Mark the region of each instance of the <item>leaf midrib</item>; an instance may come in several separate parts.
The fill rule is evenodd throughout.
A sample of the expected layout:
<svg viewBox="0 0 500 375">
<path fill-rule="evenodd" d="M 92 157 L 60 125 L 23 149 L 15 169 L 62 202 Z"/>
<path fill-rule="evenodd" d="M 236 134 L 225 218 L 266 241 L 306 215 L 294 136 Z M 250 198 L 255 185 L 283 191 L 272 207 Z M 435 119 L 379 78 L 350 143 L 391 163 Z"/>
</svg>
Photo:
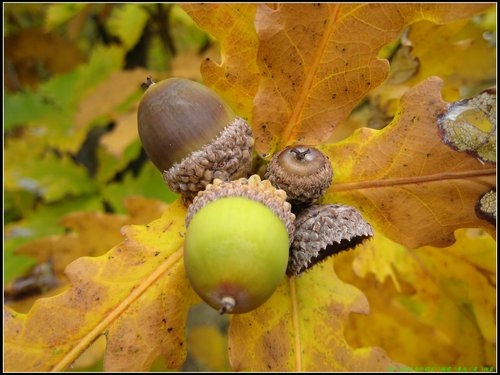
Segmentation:
<svg viewBox="0 0 500 375">
<path fill-rule="evenodd" d="M 321 42 L 313 61 L 310 65 L 309 73 L 305 77 L 305 81 L 303 86 L 288 122 L 284 128 L 282 134 L 278 150 L 284 148 L 293 137 L 293 133 L 297 126 L 301 114 L 306 103 L 306 99 L 311 89 L 315 77 L 323 57 L 332 33 L 340 12 L 340 5 L 336 3 L 331 11 L 331 14 L 325 27 Z"/>
<path fill-rule="evenodd" d="M 53 372 L 59 372 L 63 371 L 70 366 L 91 343 L 117 318 L 136 300 L 147 291 L 149 287 L 153 284 L 178 261 L 182 258 L 183 252 L 183 246 L 167 258 L 168 259 L 158 267 L 132 291 L 130 295 L 115 308 L 97 325 L 88 333 L 56 364 L 53 367 L 50 371 Z"/>
</svg>

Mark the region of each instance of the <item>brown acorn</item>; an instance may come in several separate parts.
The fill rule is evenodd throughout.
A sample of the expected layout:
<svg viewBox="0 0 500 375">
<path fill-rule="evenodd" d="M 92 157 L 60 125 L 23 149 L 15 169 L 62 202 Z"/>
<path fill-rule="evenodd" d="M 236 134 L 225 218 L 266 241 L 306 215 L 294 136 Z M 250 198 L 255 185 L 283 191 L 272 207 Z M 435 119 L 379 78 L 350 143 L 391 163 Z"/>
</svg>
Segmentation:
<svg viewBox="0 0 500 375">
<path fill-rule="evenodd" d="M 286 273 L 290 276 L 298 275 L 330 256 L 353 248 L 373 235 L 373 229 L 363 218 L 359 212 L 353 207 L 339 204 L 330 204 L 326 205 L 313 205 L 302 210 L 296 215 L 294 239 L 290 249 L 290 256 Z"/>
<path fill-rule="evenodd" d="M 329 159 L 320 151 L 314 147 L 302 145 L 294 145 L 286 148 L 275 154 L 268 165 L 265 177 L 270 180 L 273 186 L 286 191 L 288 199 L 292 204 L 300 206 L 310 205 L 320 197 L 322 196 L 331 183 L 333 176 L 333 171 Z"/>
<path fill-rule="evenodd" d="M 165 181 L 172 191 L 182 194 L 188 203 L 196 194 L 216 178 L 226 181 L 248 176 L 252 165 L 252 153 L 254 140 L 250 126 L 241 118 L 235 115 L 229 106 L 211 90 L 203 85 L 187 79 L 177 78 L 170 78 L 157 83 L 151 81 L 138 107 L 138 127 L 139 135 L 146 153 L 154 164 L 162 173 Z"/>
</svg>

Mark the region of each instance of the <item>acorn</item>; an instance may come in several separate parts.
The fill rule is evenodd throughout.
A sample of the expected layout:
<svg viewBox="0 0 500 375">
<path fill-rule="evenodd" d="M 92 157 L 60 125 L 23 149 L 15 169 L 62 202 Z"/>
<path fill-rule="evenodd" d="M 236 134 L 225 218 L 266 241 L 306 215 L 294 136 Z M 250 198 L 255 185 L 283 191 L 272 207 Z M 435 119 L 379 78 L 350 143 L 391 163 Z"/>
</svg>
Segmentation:
<svg viewBox="0 0 500 375">
<path fill-rule="evenodd" d="M 337 204 L 327 204 L 325 205 L 313 205 L 303 209 L 298 213 L 295 222 L 295 234 L 290 250 L 290 256 L 287 271 L 288 276 L 297 276 L 332 255 L 352 249 L 373 236 L 373 230 L 370 224 L 366 222 L 359 211 L 355 208 L 347 205 Z"/>
<path fill-rule="evenodd" d="M 293 204 L 299 206 L 306 206 L 311 204 L 321 197 L 332 182 L 333 172 L 330 162 L 327 156 L 314 147 L 302 145 L 296 145 L 287 147 L 274 155 L 268 165 L 265 176 L 277 188 L 285 190 L 289 201 Z"/>
<path fill-rule="evenodd" d="M 140 102 L 137 115 L 139 136 L 146 153 L 155 166 L 162 172 L 165 181 L 172 191 L 182 194 L 186 202 L 190 202 L 197 193 L 216 178 L 227 181 L 249 176 L 252 165 L 252 153 L 254 141 L 251 128 L 246 121 L 236 115 L 228 105 L 210 89 L 197 82 L 181 78 L 170 78 L 156 83 L 151 80 L 145 85 L 149 86 Z"/>
<path fill-rule="evenodd" d="M 293 239 L 295 217 L 291 210 L 291 206 L 286 200 L 286 193 L 273 187 L 268 180 L 261 181 L 259 175 L 254 175 L 249 178 L 226 182 L 216 179 L 197 195 L 188 209 L 186 220 L 186 235 L 184 249 L 184 261 L 186 273 L 194 291 L 208 304 L 221 313 L 245 313 L 254 309 L 263 304 L 273 293 L 285 276 L 289 255 L 289 247 Z"/>
</svg>

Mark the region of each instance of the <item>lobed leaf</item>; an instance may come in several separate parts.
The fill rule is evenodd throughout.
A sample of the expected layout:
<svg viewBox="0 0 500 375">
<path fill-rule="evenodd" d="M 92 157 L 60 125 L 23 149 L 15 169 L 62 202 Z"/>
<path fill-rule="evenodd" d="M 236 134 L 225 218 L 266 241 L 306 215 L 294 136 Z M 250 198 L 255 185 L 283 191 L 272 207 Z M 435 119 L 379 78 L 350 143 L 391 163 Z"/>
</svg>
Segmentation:
<svg viewBox="0 0 500 375">
<path fill-rule="evenodd" d="M 223 62 L 215 69 L 211 62 L 202 63 L 202 72 L 206 84 L 214 88 L 242 113 L 252 110 L 253 129 L 256 134 L 256 149 L 264 158 L 287 145 L 296 142 L 318 144 L 329 136 L 333 130 L 371 89 L 379 85 L 387 76 L 389 68 L 387 61 L 377 59 L 378 52 L 386 44 L 396 38 L 404 26 L 421 19 L 443 22 L 464 18 L 487 8 L 489 4 L 368 4 L 279 4 L 275 10 L 265 4 L 253 5 L 243 8 L 240 4 L 232 6 L 210 5 L 189 5 L 183 7 L 201 26 L 221 41 Z M 255 9 L 255 36 L 251 28 L 252 14 Z M 253 107 L 246 98 L 254 98 Z M 232 87 L 238 87 L 239 91 L 232 91 Z"/>
<path fill-rule="evenodd" d="M 297 142 L 316 145 L 329 137 L 332 132 L 368 92 L 386 79 L 389 69 L 388 61 L 377 59 L 377 54 L 382 47 L 397 37 L 405 25 L 421 19 L 431 19 L 437 23 L 465 17 L 486 8 L 485 4 L 456 6 L 449 4 L 281 4 L 276 11 L 265 5 L 258 6 L 255 23 L 259 41 L 258 62 L 262 77 L 254 103 L 253 125 L 256 132 L 256 149 L 263 157 L 287 145 Z"/>
<path fill-rule="evenodd" d="M 107 368 L 111 370 L 120 366 L 139 371 L 146 370 L 153 360 L 154 354 L 161 354 L 168 359 L 168 364 L 175 367 L 183 361 L 185 354 L 183 329 L 188 307 L 197 300 L 188 285 L 181 266 L 185 208 L 179 200 L 169 206 L 161 218 L 148 225 L 126 225 L 123 230 L 126 240 L 100 257 L 82 257 L 71 263 L 65 270 L 72 286 L 62 294 L 49 298 L 39 299 L 27 314 L 17 313 L 6 307 L 4 311 L 5 337 L 5 368 L 9 371 L 60 371 L 67 367 L 96 339 L 102 334 L 106 334 L 109 345 L 105 360 Z M 133 335 L 126 338 L 121 336 L 127 333 Z M 129 346 L 123 347 L 124 339 Z"/>
<path fill-rule="evenodd" d="M 331 186 L 325 195 L 324 202 L 342 202 L 353 205 L 363 212 L 374 227 L 393 240 L 411 248 L 424 245 L 447 246 L 454 242 L 454 229 L 465 227 L 483 227 L 494 233 L 494 226 L 479 218 L 474 209 L 480 196 L 496 185 L 496 167 L 491 164 L 484 164 L 468 154 L 456 151 L 443 143 L 437 125 L 437 118 L 449 106 L 440 97 L 441 80 L 435 77 L 429 79 L 405 94 L 401 100 L 400 111 L 391 124 L 382 130 L 361 129 L 348 139 L 333 145 L 326 145 L 321 147 L 330 159 L 335 175 Z"/>
<path fill-rule="evenodd" d="M 492 7 L 479 17 L 473 17 L 467 20 L 461 20 L 441 25 L 424 20 L 411 24 L 403 33 L 399 47 L 392 53 L 391 62 L 391 71 L 388 79 L 381 85 L 369 93 L 369 101 L 373 107 L 367 114 L 367 118 L 362 125 L 374 128 L 381 128 L 387 124 L 397 111 L 400 98 L 405 91 L 432 76 L 439 76 L 444 81 L 442 92 L 444 100 L 451 102 L 472 95 L 493 84 L 496 77 L 496 68 L 495 61 L 496 47 L 485 39 L 485 28 L 478 24 L 478 19 L 486 19 L 490 13 L 496 11 L 496 7 Z M 378 118 L 376 114 L 387 117 Z M 355 110 L 351 116 L 360 110 Z M 340 131 L 336 129 L 335 136 Z M 346 126 L 345 121 L 341 127 Z"/>
<path fill-rule="evenodd" d="M 451 366 L 495 366 L 494 352 L 496 345 L 496 320 L 495 316 L 496 241 L 483 231 L 476 229 L 461 229 L 456 232 L 457 242 L 451 246 L 439 249 L 426 246 L 411 251 L 378 233 L 371 241 L 350 254 L 343 254 L 336 259 L 335 268 L 343 280 L 362 289 L 369 301 L 373 313 L 368 316 L 354 316 L 346 330 L 346 336 L 352 345 L 382 345 L 393 359 L 411 366 L 429 365 L 446 367 Z"/>
<path fill-rule="evenodd" d="M 220 65 L 209 58 L 202 62 L 201 71 L 205 84 L 215 91 L 235 110 L 238 115 L 250 121 L 252 116 L 253 99 L 257 90 L 259 79 L 259 71 L 257 65 L 257 37 L 254 27 L 254 20 L 256 9 L 256 4 L 221 4 L 208 3 L 204 4 L 183 4 L 182 8 L 194 19 L 196 23 L 215 38 L 220 45 L 221 53 L 221 60 Z"/>
<path fill-rule="evenodd" d="M 333 271 L 332 257 L 299 277 L 285 280 L 270 300 L 256 310 L 245 314 L 232 317 L 229 332 L 229 351 L 231 366 L 236 371 L 387 371 L 390 366 L 398 366 L 379 348 L 366 348 L 354 349 L 346 341 L 344 335 L 344 327 L 351 313 L 368 313 L 368 303 L 363 294 L 357 289 L 340 281 Z"/>
</svg>

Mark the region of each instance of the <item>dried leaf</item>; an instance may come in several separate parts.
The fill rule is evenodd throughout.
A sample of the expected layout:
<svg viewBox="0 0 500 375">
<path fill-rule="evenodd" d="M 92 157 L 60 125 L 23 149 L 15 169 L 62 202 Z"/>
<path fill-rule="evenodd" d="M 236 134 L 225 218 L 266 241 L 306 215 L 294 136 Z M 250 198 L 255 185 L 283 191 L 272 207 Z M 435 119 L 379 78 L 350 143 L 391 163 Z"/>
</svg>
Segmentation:
<svg viewBox="0 0 500 375">
<path fill-rule="evenodd" d="M 229 332 L 229 350 L 231 366 L 236 371 L 354 371 L 387 371 L 390 366 L 396 366 L 380 348 L 365 348 L 355 349 L 349 346 L 344 337 L 344 328 L 350 313 L 368 313 L 368 304 L 363 294 L 358 290 L 338 279 L 332 269 L 333 260 L 331 258 L 299 277 L 285 280 L 269 301 L 252 312 L 232 317 Z"/>
<path fill-rule="evenodd" d="M 154 354 L 161 354 L 168 359 L 169 366 L 176 366 L 184 360 L 185 350 L 182 344 L 184 340 L 182 327 L 190 305 L 198 301 L 188 286 L 181 262 L 185 209 L 181 201 L 169 206 L 161 218 L 145 226 L 132 225 L 123 228 L 126 241 L 99 257 L 82 257 L 70 264 L 65 272 L 73 285 L 63 293 L 54 297 L 38 300 L 28 314 L 17 313 L 8 308 L 4 309 L 5 345 L 5 368 L 9 371 L 60 371 L 67 367 L 96 339 L 106 331 L 109 345 L 105 360 L 109 369 L 114 369 L 117 364 L 117 358 L 121 358 L 120 366 L 137 371 L 145 371 L 153 360 Z M 135 349 L 135 355 L 124 356 L 117 343 L 121 342 L 124 329 L 135 333 L 134 340 L 126 340 L 128 344 L 127 350 Z M 141 345 L 144 339 L 150 345 Z M 147 317 L 153 319 L 144 321 Z"/>
<path fill-rule="evenodd" d="M 112 323 L 106 333 L 107 339 L 107 348 L 104 363 L 105 371 L 117 372 L 128 371 L 145 371 L 149 369 L 155 359 L 159 356 L 163 357 L 167 368 L 174 369 L 179 368 L 185 360 L 186 353 L 184 328 L 188 309 L 199 300 L 192 291 L 185 275 L 183 261 L 179 260 L 169 268 L 165 275 L 158 279 Z"/>
<path fill-rule="evenodd" d="M 400 112 L 391 125 L 380 131 L 362 128 L 346 141 L 322 147 L 332 163 L 335 175 L 332 185 L 325 195 L 325 202 L 340 202 L 357 207 L 374 227 L 395 241 L 411 248 L 424 245 L 447 246 L 454 242 L 453 232 L 460 227 L 483 227 L 493 232 L 495 227 L 477 217 L 474 207 L 478 198 L 496 184 L 496 168 L 491 165 L 484 165 L 472 156 L 455 151 L 442 142 L 437 125 L 437 116 L 446 110 L 447 104 L 440 97 L 441 80 L 437 78 L 431 78 L 403 95 Z"/>
</svg>

